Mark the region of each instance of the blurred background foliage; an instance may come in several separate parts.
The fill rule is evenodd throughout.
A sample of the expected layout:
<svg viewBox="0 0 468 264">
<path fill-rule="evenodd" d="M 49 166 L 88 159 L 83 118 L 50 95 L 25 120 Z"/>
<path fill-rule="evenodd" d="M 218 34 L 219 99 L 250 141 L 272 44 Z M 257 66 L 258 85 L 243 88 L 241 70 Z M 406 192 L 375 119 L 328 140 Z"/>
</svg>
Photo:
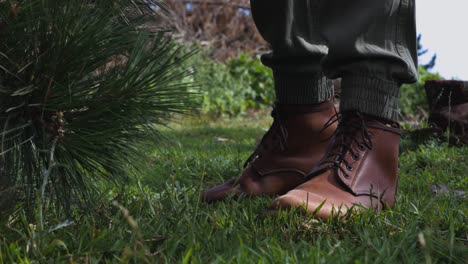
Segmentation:
<svg viewBox="0 0 468 264">
<path fill-rule="evenodd" d="M 202 105 L 199 113 L 208 115 L 212 117 L 233 116 L 242 115 L 248 110 L 260 110 L 271 106 L 274 101 L 273 79 L 271 70 L 263 65 L 258 58 L 248 53 L 242 53 L 237 57 L 227 59 L 225 63 L 214 60 L 208 56 L 206 52 L 202 49 L 199 53 L 193 56 L 186 61 L 186 66 L 193 69 L 193 81 L 200 86 L 200 92 L 202 96 Z"/>
<path fill-rule="evenodd" d="M 418 70 L 419 78 L 417 82 L 413 84 L 404 84 L 401 88 L 400 93 L 401 93 L 399 105 L 400 109 L 400 115 L 401 121 L 405 121 L 412 122 L 419 126 L 417 123 L 423 122 L 427 120 L 429 108 L 427 98 L 424 87 L 426 81 L 431 80 L 440 80 L 444 78 L 437 73 L 433 73 L 431 72 L 423 66 L 419 66 Z"/>
</svg>

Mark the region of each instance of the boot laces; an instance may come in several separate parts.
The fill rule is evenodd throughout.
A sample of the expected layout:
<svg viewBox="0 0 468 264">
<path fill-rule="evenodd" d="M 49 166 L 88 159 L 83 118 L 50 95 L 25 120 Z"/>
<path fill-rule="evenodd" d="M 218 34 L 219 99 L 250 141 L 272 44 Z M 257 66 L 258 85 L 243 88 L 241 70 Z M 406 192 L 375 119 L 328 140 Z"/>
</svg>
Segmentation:
<svg viewBox="0 0 468 264">
<path fill-rule="evenodd" d="M 342 171 L 346 178 L 348 176 L 347 171 L 352 171 L 353 168 L 349 161 L 345 157 L 348 152 L 349 152 L 353 160 L 357 161 L 361 158 L 352 147 L 354 143 L 360 151 L 364 151 L 366 148 L 370 150 L 373 148 L 372 135 L 367 128 L 367 121 L 361 112 L 349 112 L 343 114 L 337 113 L 325 124 L 323 130 L 335 123 L 338 122 L 339 124 L 337 129 L 331 137 L 334 137 L 334 142 L 332 147 L 325 157 L 320 163 L 319 166 L 325 165 L 329 168 L 336 168 Z"/>
<path fill-rule="evenodd" d="M 268 150 L 269 146 L 269 137 L 275 144 L 277 143 L 282 152 L 287 146 L 288 131 L 284 125 L 284 118 L 282 118 L 277 108 L 273 107 L 271 114 L 273 121 L 272 125 L 262 138 L 254 151 L 245 162 L 243 167 L 246 168 L 248 164 L 252 162 L 258 158 L 261 150 Z"/>
</svg>

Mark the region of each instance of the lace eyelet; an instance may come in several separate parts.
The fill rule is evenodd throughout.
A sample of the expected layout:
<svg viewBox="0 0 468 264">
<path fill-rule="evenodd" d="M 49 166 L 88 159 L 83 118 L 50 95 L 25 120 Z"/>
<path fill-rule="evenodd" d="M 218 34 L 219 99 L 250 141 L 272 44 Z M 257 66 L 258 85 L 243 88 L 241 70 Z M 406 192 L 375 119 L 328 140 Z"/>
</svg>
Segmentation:
<svg viewBox="0 0 468 264">
<path fill-rule="evenodd" d="M 347 179 L 349 179 L 351 177 L 347 174 L 345 172 L 343 176 Z"/>
<path fill-rule="evenodd" d="M 358 145 L 358 149 L 362 151 L 366 150 L 365 149 L 364 143 L 363 145 L 362 143 Z"/>
<path fill-rule="evenodd" d="M 357 155 L 352 155 L 353 160 L 358 161 L 359 160 L 359 156 Z"/>
<path fill-rule="evenodd" d="M 353 169 L 353 167 L 349 165 L 345 167 L 350 171 L 354 170 Z"/>
<path fill-rule="evenodd" d="M 367 135 L 368 138 L 371 139 L 372 139 L 373 136 L 371 132 L 368 132 Z"/>
</svg>

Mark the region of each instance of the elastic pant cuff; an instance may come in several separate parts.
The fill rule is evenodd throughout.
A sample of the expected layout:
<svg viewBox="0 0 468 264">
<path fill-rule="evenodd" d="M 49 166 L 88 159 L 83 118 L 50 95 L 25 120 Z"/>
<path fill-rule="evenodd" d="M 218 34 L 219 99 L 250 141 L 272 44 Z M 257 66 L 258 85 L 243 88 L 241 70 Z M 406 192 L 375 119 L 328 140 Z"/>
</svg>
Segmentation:
<svg viewBox="0 0 468 264">
<path fill-rule="evenodd" d="M 334 94 L 333 89 L 333 82 L 322 74 L 295 74 L 278 72 L 274 72 L 275 89 L 277 101 L 282 104 L 315 104 L 323 102 L 333 97 Z"/>
<path fill-rule="evenodd" d="M 340 112 L 353 111 L 359 111 L 363 113 L 390 120 L 397 121 L 398 117 L 398 105 L 400 90 L 400 85 L 396 82 L 391 80 L 387 80 L 378 77 L 368 76 L 351 75 L 342 77 L 342 86 L 340 105 Z"/>
</svg>

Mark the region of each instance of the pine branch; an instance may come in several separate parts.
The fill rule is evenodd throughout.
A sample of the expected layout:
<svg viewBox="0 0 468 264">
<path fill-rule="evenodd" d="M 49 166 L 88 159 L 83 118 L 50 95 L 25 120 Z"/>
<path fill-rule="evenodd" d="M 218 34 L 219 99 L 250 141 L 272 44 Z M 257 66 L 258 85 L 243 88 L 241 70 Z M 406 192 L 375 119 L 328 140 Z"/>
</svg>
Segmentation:
<svg viewBox="0 0 468 264">
<path fill-rule="evenodd" d="M 204 4 L 214 6 L 227 6 L 239 9 L 248 10 L 250 10 L 250 6 L 249 5 L 239 4 L 228 2 L 223 1 L 223 2 L 214 1 L 196 0 L 184 0 L 183 3 L 186 4 Z"/>
</svg>

